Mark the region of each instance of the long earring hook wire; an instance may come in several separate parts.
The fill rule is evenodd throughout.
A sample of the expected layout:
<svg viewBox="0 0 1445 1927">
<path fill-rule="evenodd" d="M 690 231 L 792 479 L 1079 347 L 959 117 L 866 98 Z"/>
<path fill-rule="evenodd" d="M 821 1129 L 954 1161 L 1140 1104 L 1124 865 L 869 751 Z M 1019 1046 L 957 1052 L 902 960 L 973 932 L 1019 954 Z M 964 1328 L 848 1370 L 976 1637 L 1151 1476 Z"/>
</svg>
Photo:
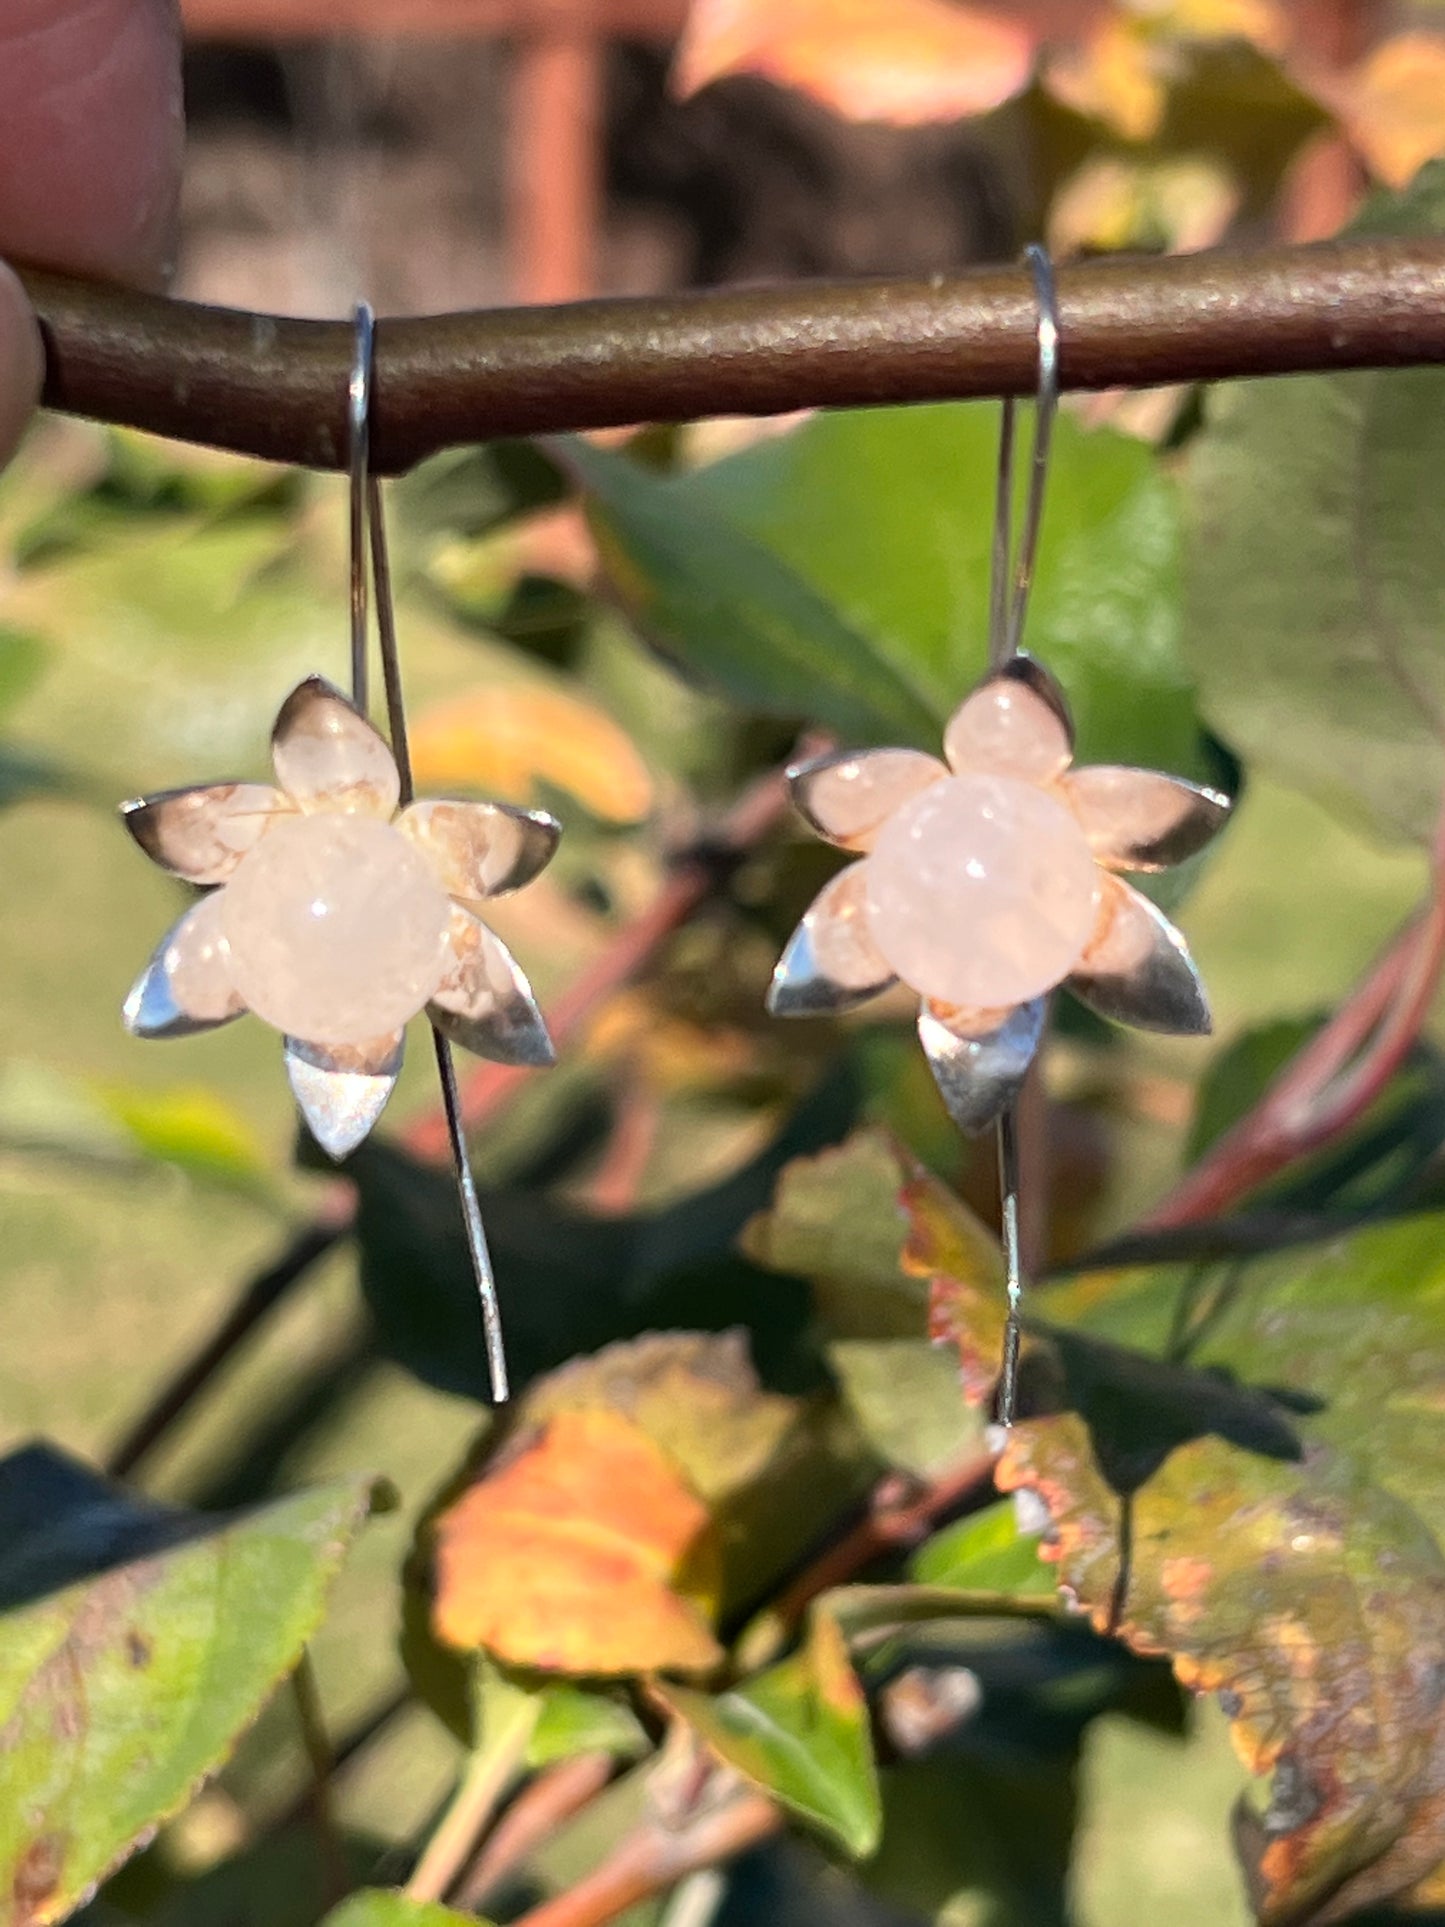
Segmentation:
<svg viewBox="0 0 1445 1927">
<path fill-rule="evenodd" d="M 369 470 L 370 417 L 372 408 L 375 322 L 370 306 L 359 302 L 355 312 L 355 353 L 348 393 L 350 510 L 351 670 L 353 702 L 364 712 L 367 706 L 368 574 L 374 597 L 380 662 L 391 746 L 398 772 L 402 808 L 413 800 L 414 788 L 401 676 L 382 486 Z M 449 1040 L 433 1024 L 432 1034 L 467 1247 L 480 1300 L 492 1400 L 499 1405 L 509 1398 L 509 1381 L 497 1287 L 467 1146 L 457 1076 Z"/>
<path fill-rule="evenodd" d="M 1031 244 L 1025 256 L 1034 281 L 1037 317 L 1038 370 L 1029 474 L 1022 531 L 1015 554 L 1012 533 L 1017 403 L 1011 396 L 1003 401 L 990 581 L 989 662 L 994 670 L 1004 666 L 1020 653 L 1042 519 L 1053 424 L 1059 396 L 1059 323 L 1053 265 L 1045 248 Z M 1007 1314 L 998 1408 L 999 1423 L 1006 1429 L 1014 1424 L 1017 1403 L 1023 1288 L 1019 1211 L 1020 1170 L 1016 1107 L 1010 1104 L 998 1121 L 998 1155 L 1001 1231 L 1005 1263 Z"/>
</svg>

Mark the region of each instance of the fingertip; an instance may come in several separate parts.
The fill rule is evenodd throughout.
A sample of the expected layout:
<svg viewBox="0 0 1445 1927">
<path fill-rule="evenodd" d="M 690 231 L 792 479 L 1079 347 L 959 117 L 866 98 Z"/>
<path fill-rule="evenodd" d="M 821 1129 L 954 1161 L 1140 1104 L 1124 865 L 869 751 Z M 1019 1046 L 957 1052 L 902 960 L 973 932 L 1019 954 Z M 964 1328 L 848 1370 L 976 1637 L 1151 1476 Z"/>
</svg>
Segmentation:
<svg viewBox="0 0 1445 1927">
<path fill-rule="evenodd" d="M 45 363 L 43 344 L 36 318 L 19 280 L 9 267 L 0 261 L 0 468 L 12 457 L 40 397 Z"/>
</svg>

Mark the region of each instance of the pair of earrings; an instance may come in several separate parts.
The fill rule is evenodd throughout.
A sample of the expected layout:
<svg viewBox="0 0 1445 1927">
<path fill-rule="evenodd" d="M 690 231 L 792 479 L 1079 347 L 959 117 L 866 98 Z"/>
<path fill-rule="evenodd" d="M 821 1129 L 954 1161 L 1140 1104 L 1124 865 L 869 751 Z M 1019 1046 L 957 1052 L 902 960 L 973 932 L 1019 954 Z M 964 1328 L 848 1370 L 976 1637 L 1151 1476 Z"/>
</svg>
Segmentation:
<svg viewBox="0 0 1445 1927">
<path fill-rule="evenodd" d="M 833 753 L 789 771 L 793 802 L 816 833 L 859 857 L 828 884 L 805 915 L 776 969 L 768 1003 L 779 1017 L 844 1012 L 902 982 L 920 994 L 919 1036 L 950 1116 L 969 1133 L 997 1125 L 1009 1311 L 999 1418 L 1014 1418 L 1022 1293 L 1014 1103 L 1044 1034 L 1050 993 L 1062 983 L 1104 1016 L 1160 1031 L 1208 1030 L 1209 1010 L 1182 937 L 1118 871 L 1157 871 L 1195 852 L 1222 823 L 1230 804 L 1220 793 L 1159 773 L 1105 766 L 1074 769 L 1071 714 L 1057 683 L 1021 646 L 1041 519 L 1051 426 L 1059 393 L 1057 308 L 1048 256 L 1029 249 L 1038 305 L 1039 380 L 1023 533 L 1013 556 L 1015 403 L 1004 402 L 993 548 L 988 675 L 955 712 L 944 734 L 944 760 L 909 748 Z M 314 676 L 284 703 L 271 740 L 276 786 L 233 783 L 168 792 L 125 805 L 125 822 L 148 855 L 173 874 L 209 890 L 164 938 L 124 1006 L 127 1025 L 137 1036 L 175 1036 L 215 1027 L 250 1009 L 283 1033 L 287 1075 L 309 1129 L 331 1156 L 344 1157 L 374 1125 L 397 1080 L 406 1022 L 424 1008 L 432 1029 L 468 1239 L 480 1293 L 493 1398 L 508 1396 L 496 1289 L 466 1151 L 451 1041 L 506 1064 L 548 1065 L 555 1053 L 524 974 L 478 912 L 487 900 L 529 883 L 553 856 L 561 828 L 549 814 L 500 805 L 413 799 L 380 491 L 367 463 L 374 323 L 362 306 L 350 392 L 351 697 Z M 368 579 L 373 587 L 391 745 L 367 722 Z"/>
</svg>

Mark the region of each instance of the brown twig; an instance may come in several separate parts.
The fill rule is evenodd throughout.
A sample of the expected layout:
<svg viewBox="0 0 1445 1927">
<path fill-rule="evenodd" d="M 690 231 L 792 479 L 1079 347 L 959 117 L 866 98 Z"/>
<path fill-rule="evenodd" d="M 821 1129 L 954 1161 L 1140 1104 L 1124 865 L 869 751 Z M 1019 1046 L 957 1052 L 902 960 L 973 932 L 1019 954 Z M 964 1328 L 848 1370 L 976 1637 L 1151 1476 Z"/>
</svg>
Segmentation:
<svg viewBox="0 0 1445 1927">
<path fill-rule="evenodd" d="M 941 1470 L 923 1485 L 890 1472 L 874 1488 L 865 1511 L 842 1535 L 807 1564 L 757 1620 L 737 1656 L 746 1671 L 767 1663 L 798 1627 L 810 1605 L 824 1593 L 853 1580 L 877 1561 L 919 1545 L 939 1523 L 988 1489 L 996 1460 L 993 1453 L 976 1451 Z"/>
<path fill-rule="evenodd" d="M 666 1890 L 694 1872 L 732 1858 L 778 1831 L 784 1820 L 778 1808 L 762 1794 L 740 1785 L 723 1800 L 673 1828 L 657 1817 L 644 1820 L 592 1871 L 575 1885 L 523 1915 L 514 1927 L 598 1927 L 629 1908 Z"/>
<path fill-rule="evenodd" d="M 1225 1133 L 1142 1224 L 1146 1232 L 1218 1217 L 1272 1177 L 1326 1145 L 1357 1122 L 1383 1092 L 1414 1046 L 1436 992 L 1445 960 L 1445 829 L 1444 825 L 1436 846 L 1431 896 L 1395 938 L 1326 1025 L 1285 1065 L 1250 1112 Z"/>
<path fill-rule="evenodd" d="M 377 332 L 371 450 L 376 472 L 399 472 L 438 449 L 493 437 L 806 408 L 1032 393 L 1036 383 L 1036 303 L 1030 275 L 1015 266 L 908 280 L 798 283 L 380 322 Z M 1445 239 L 1395 238 L 1067 264 L 1058 271 L 1062 385 L 1094 389 L 1445 360 Z M 73 413 L 291 463 L 343 469 L 351 326 L 208 308 L 31 270 L 24 276 L 46 337 L 48 405 Z"/>
<path fill-rule="evenodd" d="M 462 1910 L 478 1913 L 502 1882 L 608 1785 L 617 1764 L 610 1755 L 592 1751 L 559 1762 L 533 1778 L 506 1808 L 457 1886 L 453 1903 Z"/>
<path fill-rule="evenodd" d="M 304 1808 L 318 1842 L 328 1905 L 337 1904 L 349 1889 L 350 1882 L 345 1852 L 337 1829 L 331 1794 L 331 1781 L 336 1759 L 328 1734 L 322 1702 L 310 1651 L 303 1652 L 291 1681 L 299 1726 L 311 1776 Z"/>
</svg>

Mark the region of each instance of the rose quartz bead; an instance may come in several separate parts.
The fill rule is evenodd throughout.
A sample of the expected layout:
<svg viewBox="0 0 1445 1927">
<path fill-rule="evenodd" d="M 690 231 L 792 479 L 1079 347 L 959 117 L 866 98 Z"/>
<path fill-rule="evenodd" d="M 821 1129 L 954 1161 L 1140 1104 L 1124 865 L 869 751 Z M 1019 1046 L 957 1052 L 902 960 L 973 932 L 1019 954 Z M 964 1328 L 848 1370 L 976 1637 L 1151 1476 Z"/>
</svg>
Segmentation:
<svg viewBox="0 0 1445 1927">
<path fill-rule="evenodd" d="M 888 822 L 865 865 L 870 930 L 878 948 L 901 978 L 924 995 L 955 1005 L 989 1008 L 1013 1006 L 1058 984 L 1079 959 L 1096 923 L 1099 874 L 1084 834 L 1070 812 L 1055 798 L 1023 781 L 1001 776 L 968 775 L 939 782 L 908 803 Z"/>
<path fill-rule="evenodd" d="M 397 1029 L 429 1000 L 447 962 L 450 904 L 420 853 L 394 827 L 366 816 L 319 815 L 279 822 L 245 859 L 221 895 L 221 918 L 235 983 L 252 1010 L 284 1033 L 314 1044 L 360 1044 Z"/>
</svg>

